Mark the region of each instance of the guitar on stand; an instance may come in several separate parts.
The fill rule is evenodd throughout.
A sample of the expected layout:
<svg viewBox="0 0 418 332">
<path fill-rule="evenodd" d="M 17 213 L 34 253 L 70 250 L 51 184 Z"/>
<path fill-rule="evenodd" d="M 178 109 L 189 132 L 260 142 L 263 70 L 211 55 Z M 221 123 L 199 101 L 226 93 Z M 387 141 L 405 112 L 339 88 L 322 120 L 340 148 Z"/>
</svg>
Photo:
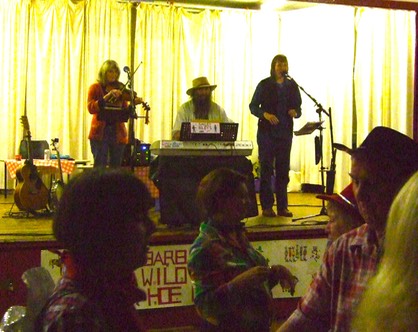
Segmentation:
<svg viewBox="0 0 418 332">
<path fill-rule="evenodd" d="M 37 167 L 34 165 L 31 150 L 32 145 L 31 142 L 31 134 L 28 119 L 26 115 L 20 119 L 26 133 L 28 150 L 28 158 L 21 167 L 17 168 L 16 175 L 17 183 L 14 194 L 14 201 L 20 210 L 29 212 L 34 214 L 38 210 L 47 208 L 49 190 L 42 181 L 37 170 Z"/>
<path fill-rule="evenodd" d="M 63 179 L 63 175 L 60 156 L 60 153 L 57 147 L 58 142 L 59 144 L 59 140 L 60 139 L 56 138 L 51 140 L 51 145 L 53 148 L 52 150 L 56 152 L 56 155 L 58 164 L 59 174 L 59 178 L 54 180 L 51 186 L 49 198 L 49 210 L 52 212 L 56 212 L 60 198 L 61 198 L 65 185 Z"/>
</svg>

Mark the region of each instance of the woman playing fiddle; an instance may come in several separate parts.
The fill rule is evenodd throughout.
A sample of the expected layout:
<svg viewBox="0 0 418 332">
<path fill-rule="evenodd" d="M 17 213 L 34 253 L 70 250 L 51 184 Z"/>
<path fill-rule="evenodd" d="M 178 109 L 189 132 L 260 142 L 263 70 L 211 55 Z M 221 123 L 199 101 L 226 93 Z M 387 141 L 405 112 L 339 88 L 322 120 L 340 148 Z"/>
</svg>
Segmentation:
<svg viewBox="0 0 418 332">
<path fill-rule="evenodd" d="M 93 115 L 89 135 L 91 149 L 94 159 L 94 167 L 102 166 L 119 167 L 121 164 L 125 148 L 128 141 L 128 135 L 125 123 L 130 115 L 128 109 L 130 98 L 130 91 L 125 89 L 125 85 L 119 82 L 120 72 L 118 64 L 113 60 L 106 60 L 102 65 L 98 74 L 97 82 L 91 85 L 88 91 L 88 101 L 87 106 L 89 113 Z M 135 96 L 134 101 L 135 104 L 143 103 L 142 99 Z"/>
</svg>

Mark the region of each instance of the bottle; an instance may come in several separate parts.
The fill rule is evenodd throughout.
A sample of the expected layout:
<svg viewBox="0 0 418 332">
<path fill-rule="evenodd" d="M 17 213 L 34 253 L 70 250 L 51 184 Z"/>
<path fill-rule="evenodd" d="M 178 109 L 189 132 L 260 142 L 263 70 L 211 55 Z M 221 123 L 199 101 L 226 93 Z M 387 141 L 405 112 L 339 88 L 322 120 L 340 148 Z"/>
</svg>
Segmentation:
<svg viewBox="0 0 418 332">
<path fill-rule="evenodd" d="M 49 149 L 45 149 L 44 152 L 44 159 L 46 160 L 50 160 L 51 153 Z"/>
</svg>

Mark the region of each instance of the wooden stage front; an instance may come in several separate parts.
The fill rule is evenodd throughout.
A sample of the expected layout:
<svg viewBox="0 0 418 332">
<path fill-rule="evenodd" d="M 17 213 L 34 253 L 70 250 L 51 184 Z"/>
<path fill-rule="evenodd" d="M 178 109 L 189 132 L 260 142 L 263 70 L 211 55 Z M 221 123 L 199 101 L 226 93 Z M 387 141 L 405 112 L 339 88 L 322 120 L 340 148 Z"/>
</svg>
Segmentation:
<svg viewBox="0 0 418 332">
<path fill-rule="evenodd" d="M 298 299 L 304 292 L 319 264 L 326 245 L 326 235 L 324 230 L 328 217 L 320 214 L 322 207 L 322 201 L 315 198 L 315 194 L 305 193 L 289 193 L 289 209 L 294 213 L 294 219 L 308 216 L 312 217 L 296 221 L 286 217 L 266 218 L 260 216 L 248 218 L 246 224 L 249 238 L 256 248 L 265 254 L 272 264 L 283 264 L 293 271 L 301 281 L 298 285 L 294 296 L 283 293 L 281 289 L 274 291 L 278 322 L 284 319 L 294 310 Z M 147 266 L 138 271 L 137 275 L 141 288 L 146 288 L 149 299 L 137 309 L 143 318 L 147 329 L 156 331 L 167 329 L 171 331 L 184 331 L 197 330 L 201 322 L 195 312 L 192 300 L 192 288 L 186 272 L 187 250 L 199 231 L 191 229 L 168 229 L 167 226 L 159 223 L 159 211 L 153 208 L 150 215 L 157 225 L 157 231 L 152 238 Z M 2 317 L 6 309 L 13 305 L 25 305 L 26 288 L 21 279 L 22 272 L 32 267 L 41 266 L 48 268 L 55 281 L 59 276 L 60 269 L 55 264 L 57 256 L 50 252 L 51 249 L 62 249 L 54 239 L 51 228 L 52 220 L 50 215 L 28 216 L 19 212 L 14 204 L 13 193 L 9 192 L 6 199 L 2 194 L 0 200 L 0 212 L 2 217 L 0 223 L 0 317 Z M 151 277 L 156 275 L 165 276 L 162 281 Z"/>
</svg>

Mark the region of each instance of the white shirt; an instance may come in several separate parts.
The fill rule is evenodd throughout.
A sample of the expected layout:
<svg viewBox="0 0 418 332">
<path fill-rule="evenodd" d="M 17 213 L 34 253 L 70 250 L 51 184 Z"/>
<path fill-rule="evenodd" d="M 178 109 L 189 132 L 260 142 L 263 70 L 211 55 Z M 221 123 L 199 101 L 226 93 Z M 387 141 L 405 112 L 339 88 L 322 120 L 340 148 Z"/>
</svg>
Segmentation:
<svg viewBox="0 0 418 332">
<path fill-rule="evenodd" d="M 192 100 L 189 101 L 181 105 L 178 111 L 175 122 L 173 127 L 172 134 L 176 132 L 181 130 L 181 124 L 184 122 L 190 122 L 196 119 L 194 113 L 195 108 Z M 234 122 L 230 119 L 229 119 L 225 111 L 222 107 L 215 103 L 211 101 L 211 106 L 209 111 L 208 118 L 209 121 L 228 122 Z"/>
</svg>

